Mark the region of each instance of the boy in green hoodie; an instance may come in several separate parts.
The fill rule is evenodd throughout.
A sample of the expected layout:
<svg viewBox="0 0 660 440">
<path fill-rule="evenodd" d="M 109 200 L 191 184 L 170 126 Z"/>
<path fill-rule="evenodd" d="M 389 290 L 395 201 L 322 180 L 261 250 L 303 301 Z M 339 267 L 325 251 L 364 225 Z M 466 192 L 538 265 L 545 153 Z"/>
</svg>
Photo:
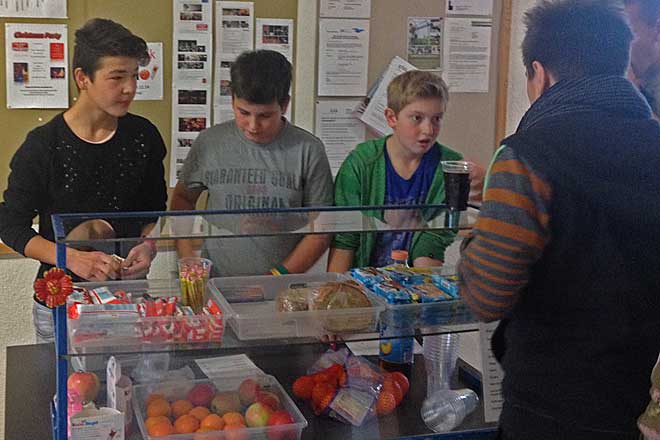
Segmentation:
<svg viewBox="0 0 660 440">
<path fill-rule="evenodd" d="M 388 85 L 388 106 L 385 110 L 385 117 L 394 134 L 381 138 L 361 143 L 349 155 L 340 168 L 335 181 L 335 204 L 341 206 L 424 204 L 442 204 L 445 198 L 444 181 L 440 160 L 462 160 L 460 154 L 436 142 L 448 100 L 447 86 L 441 78 L 433 73 L 414 70 L 399 75 Z M 344 233 L 336 235 L 331 248 L 328 265 L 328 272 L 344 272 L 353 267 L 386 266 L 392 250 L 407 250 L 409 255 L 409 264 L 419 267 L 441 265 L 444 258 L 444 251 L 454 240 L 455 235 L 452 231 L 425 232 Z M 376 213 L 383 220 L 383 210 Z"/>
</svg>

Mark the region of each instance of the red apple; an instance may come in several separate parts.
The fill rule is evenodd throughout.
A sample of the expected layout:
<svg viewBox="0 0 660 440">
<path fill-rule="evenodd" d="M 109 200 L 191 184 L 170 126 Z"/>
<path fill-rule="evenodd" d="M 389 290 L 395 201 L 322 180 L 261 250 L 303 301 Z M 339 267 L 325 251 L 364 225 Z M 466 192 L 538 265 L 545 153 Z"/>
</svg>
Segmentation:
<svg viewBox="0 0 660 440">
<path fill-rule="evenodd" d="M 268 420 L 267 426 L 272 427 L 283 425 L 293 424 L 296 422 L 291 415 L 286 411 L 281 410 L 272 413 Z M 268 430 L 268 436 L 269 440 L 295 440 L 297 436 L 296 429 L 274 428 Z"/>
<path fill-rule="evenodd" d="M 145 80 L 149 79 L 150 75 L 150 73 L 148 70 L 144 69 L 140 71 L 139 74 L 140 79 Z"/>
<path fill-rule="evenodd" d="M 213 399 L 211 403 L 211 410 L 215 413 L 221 416 L 229 412 L 240 412 L 242 408 L 241 402 L 238 393 L 234 392 L 219 392 Z"/>
<path fill-rule="evenodd" d="M 93 401 L 96 397 L 100 388 L 100 381 L 96 374 L 92 372 L 75 372 L 70 375 L 67 381 L 67 386 L 69 390 L 76 390 L 79 394 L 85 403 Z"/>
<path fill-rule="evenodd" d="M 245 379 L 240 385 L 238 390 L 241 403 L 246 406 L 251 404 L 255 401 L 257 393 L 260 391 L 260 386 L 255 380 L 251 379 Z"/>
<path fill-rule="evenodd" d="M 199 406 L 208 407 L 215 395 L 216 391 L 212 385 L 208 384 L 196 384 L 189 392 L 187 398 L 194 406 Z"/>
<path fill-rule="evenodd" d="M 269 391 L 259 391 L 256 396 L 256 401 L 264 404 L 270 407 L 274 411 L 280 410 L 280 400 L 278 396 L 274 393 Z"/>
<path fill-rule="evenodd" d="M 256 402 L 249 406 L 245 413 L 245 417 L 246 423 L 248 427 L 262 427 L 266 426 L 269 418 L 272 411 L 268 406 L 258 402 Z"/>
</svg>

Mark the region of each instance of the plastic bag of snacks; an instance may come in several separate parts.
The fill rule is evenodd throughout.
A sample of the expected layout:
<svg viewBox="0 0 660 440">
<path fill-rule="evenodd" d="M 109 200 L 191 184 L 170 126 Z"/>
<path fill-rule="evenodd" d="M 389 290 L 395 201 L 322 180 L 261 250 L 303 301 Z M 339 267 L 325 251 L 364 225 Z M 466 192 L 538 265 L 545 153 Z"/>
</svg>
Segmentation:
<svg viewBox="0 0 660 440">
<path fill-rule="evenodd" d="M 407 379 L 395 377 L 397 373 L 391 374 L 383 371 L 363 357 L 353 355 L 344 348 L 338 351 L 328 350 L 308 371 L 308 375 L 300 377 L 293 383 L 293 392 L 296 397 L 308 402 L 316 415 L 329 417 L 359 427 L 368 419 L 375 416 L 385 416 L 391 413 L 401 401 L 407 391 Z M 406 385 L 404 391 L 400 381 L 405 381 Z"/>
</svg>

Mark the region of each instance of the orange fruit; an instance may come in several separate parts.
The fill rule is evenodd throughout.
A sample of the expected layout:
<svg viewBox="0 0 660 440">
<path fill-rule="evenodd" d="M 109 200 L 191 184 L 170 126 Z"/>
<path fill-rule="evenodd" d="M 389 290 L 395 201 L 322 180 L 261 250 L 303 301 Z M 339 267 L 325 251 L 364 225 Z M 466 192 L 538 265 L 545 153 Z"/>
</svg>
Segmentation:
<svg viewBox="0 0 660 440">
<path fill-rule="evenodd" d="M 198 419 L 200 422 L 206 417 L 210 414 L 210 410 L 207 408 L 202 406 L 198 406 L 191 409 L 188 413 L 188 414 Z"/>
<path fill-rule="evenodd" d="M 208 427 L 201 427 L 195 432 L 198 433 L 202 433 L 213 432 L 218 431 Z"/>
<path fill-rule="evenodd" d="M 191 402 L 187 400 L 177 400 L 171 404 L 171 408 L 173 417 L 178 418 L 181 416 L 190 413 L 188 412 L 194 408 Z"/>
<path fill-rule="evenodd" d="M 174 430 L 169 420 L 160 420 L 152 424 L 151 428 L 148 429 L 148 434 L 155 437 L 169 435 L 174 433 Z"/>
<path fill-rule="evenodd" d="M 152 402 L 155 400 L 166 400 L 166 399 L 165 395 L 158 393 L 152 393 L 151 395 L 150 393 L 145 401 L 145 406 L 147 406 Z"/>
<path fill-rule="evenodd" d="M 213 430 L 221 430 L 224 428 L 225 424 L 224 418 L 216 414 L 210 414 L 201 420 L 200 428 L 210 428 Z"/>
<path fill-rule="evenodd" d="M 312 390 L 315 384 L 314 379 L 310 376 L 303 376 L 296 379 L 293 385 L 293 392 L 296 397 L 306 400 L 312 398 Z"/>
<path fill-rule="evenodd" d="M 395 395 L 391 391 L 381 391 L 378 396 L 376 404 L 376 411 L 378 415 L 386 415 L 390 413 L 397 407 Z"/>
<path fill-rule="evenodd" d="M 148 417 L 145 421 L 145 426 L 147 430 L 148 432 L 152 426 L 160 422 L 166 422 L 170 423 L 170 419 L 166 416 L 157 416 L 155 417 Z"/>
<path fill-rule="evenodd" d="M 243 417 L 240 413 L 236 412 L 231 412 L 223 414 L 223 419 L 226 425 L 230 425 L 241 424 L 245 425 L 245 421 Z"/>
<path fill-rule="evenodd" d="M 399 383 L 390 378 L 384 380 L 381 391 L 386 391 L 391 392 L 394 396 L 396 401 L 397 407 L 403 398 L 403 393 L 399 384 Z"/>
<path fill-rule="evenodd" d="M 166 400 L 162 399 L 156 399 L 149 403 L 147 407 L 147 417 L 168 416 L 171 414 L 171 408 L 169 404 Z"/>
<path fill-rule="evenodd" d="M 247 428 L 244 424 L 238 423 L 234 423 L 226 425 L 223 431 L 225 440 L 248 440 L 248 434 L 243 430 Z"/>
<path fill-rule="evenodd" d="M 176 420 L 174 424 L 174 428 L 176 433 L 194 433 L 199 427 L 199 421 L 195 417 L 186 414 L 181 416 Z"/>
</svg>

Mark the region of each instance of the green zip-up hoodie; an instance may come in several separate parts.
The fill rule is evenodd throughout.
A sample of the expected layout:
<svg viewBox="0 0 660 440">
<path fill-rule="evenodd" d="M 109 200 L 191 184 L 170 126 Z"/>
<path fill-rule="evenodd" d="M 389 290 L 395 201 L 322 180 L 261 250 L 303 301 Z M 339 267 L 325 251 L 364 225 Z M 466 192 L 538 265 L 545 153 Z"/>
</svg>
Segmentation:
<svg viewBox="0 0 660 440">
<path fill-rule="evenodd" d="M 383 205 L 385 200 L 386 168 L 384 149 L 388 136 L 359 144 L 349 155 L 342 165 L 335 180 L 335 205 L 340 206 Z M 411 264 L 415 258 L 423 256 L 443 260 L 445 249 L 454 241 L 455 233 L 448 231 L 434 231 L 414 232 L 409 255 Z M 333 243 L 334 248 L 355 251 L 352 267 L 363 267 L 369 265 L 376 238 L 376 233 L 342 233 L 335 236 Z M 426 204 L 435 204 L 444 203 L 445 195 L 442 168 L 438 166 L 426 199 Z M 442 160 L 462 160 L 462 155 L 436 142 L 432 148 L 440 149 Z M 383 220 L 383 211 L 368 211 L 366 215 Z"/>
</svg>

